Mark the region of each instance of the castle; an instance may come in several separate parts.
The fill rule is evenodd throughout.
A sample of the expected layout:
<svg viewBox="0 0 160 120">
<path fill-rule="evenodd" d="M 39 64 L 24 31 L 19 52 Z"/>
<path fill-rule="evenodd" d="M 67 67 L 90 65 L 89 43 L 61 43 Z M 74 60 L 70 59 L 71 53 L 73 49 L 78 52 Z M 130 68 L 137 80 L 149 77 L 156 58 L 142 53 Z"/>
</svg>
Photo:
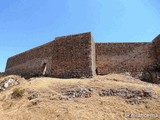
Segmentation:
<svg viewBox="0 0 160 120">
<path fill-rule="evenodd" d="M 57 37 L 52 41 L 41 46 L 32 49 L 14 56 L 9 58 L 8 59 L 5 72 L 8 74 L 24 75 L 28 75 L 32 76 L 37 75 L 46 75 L 56 77 L 68 78 L 75 77 L 91 77 L 97 74 L 100 75 L 104 75 L 110 73 L 134 72 L 139 72 L 149 66 L 160 62 L 160 35 L 155 38 L 152 42 L 128 43 L 94 43 L 93 37 L 90 32 L 85 33 L 72 35 L 67 36 Z"/>
</svg>

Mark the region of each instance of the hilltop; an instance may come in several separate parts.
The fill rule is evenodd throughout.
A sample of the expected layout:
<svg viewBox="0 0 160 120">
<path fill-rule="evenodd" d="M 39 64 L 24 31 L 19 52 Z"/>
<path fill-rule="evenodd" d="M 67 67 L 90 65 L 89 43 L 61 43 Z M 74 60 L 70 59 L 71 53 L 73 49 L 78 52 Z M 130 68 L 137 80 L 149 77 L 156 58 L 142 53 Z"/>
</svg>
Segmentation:
<svg viewBox="0 0 160 120">
<path fill-rule="evenodd" d="M 152 84 L 143 82 L 128 75 L 122 74 L 111 74 L 103 76 L 97 76 L 91 79 L 87 78 L 79 79 L 64 79 L 44 77 L 32 78 L 27 80 L 19 76 L 6 76 L 0 78 L 0 82 L 1 88 L 7 80 L 14 81 L 15 83 L 8 87 L 3 89 L 0 93 L 0 116 L 1 120 L 64 120 L 94 120 L 92 119 L 101 120 L 117 120 L 128 119 L 129 114 L 151 114 L 160 115 L 160 86 Z M 155 116 L 148 118 L 137 118 L 140 119 L 150 119 L 154 120 L 159 118 Z M 130 118 L 131 120 L 136 118 Z"/>
</svg>

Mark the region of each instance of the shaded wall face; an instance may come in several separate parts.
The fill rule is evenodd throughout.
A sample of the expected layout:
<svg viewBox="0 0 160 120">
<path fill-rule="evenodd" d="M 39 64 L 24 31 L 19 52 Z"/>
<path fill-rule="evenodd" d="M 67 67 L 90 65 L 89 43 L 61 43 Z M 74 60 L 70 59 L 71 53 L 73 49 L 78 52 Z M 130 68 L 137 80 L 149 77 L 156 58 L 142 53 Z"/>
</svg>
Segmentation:
<svg viewBox="0 0 160 120">
<path fill-rule="evenodd" d="M 160 35 L 158 36 L 153 40 L 153 44 L 155 49 L 154 48 L 155 52 L 155 58 L 157 59 L 157 63 L 159 63 L 160 65 Z"/>
<path fill-rule="evenodd" d="M 153 46 L 152 43 L 96 43 L 96 59 L 97 73 L 100 74 L 116 73 L 127 72 L 137 72 L 141 71 L 146 67 L 151 65 L 155 62 Z"/>
<path fill-rule="evenodd" d="M 47 63 L 47 68 L 46 73 L 49 74 L 50 74 L 51 68 L 52 54 L 53 42 L 50 42 L 46 44 L 35 48 L 25 52 L 12 57 L 8 59 L 6 69 L 6 73 L 10 74 L 27 75 L 42 74 L 42 68 L 44 63 Z"/>
<path fill-rule="evenodd" d="M 69 36 L 59 37 L 55 39 L 54 43 L 52 61 L 52 72 L 53 76 L 58 77 L 65 77 L 63 78 L 70 77 L 83 77 L 81 76 L 88 77 L 93 76 L 92 62 L 91 47 L 91 34 L 89 33 L 83 33 L 85 34 L 80 34 Z"/>
</svg>

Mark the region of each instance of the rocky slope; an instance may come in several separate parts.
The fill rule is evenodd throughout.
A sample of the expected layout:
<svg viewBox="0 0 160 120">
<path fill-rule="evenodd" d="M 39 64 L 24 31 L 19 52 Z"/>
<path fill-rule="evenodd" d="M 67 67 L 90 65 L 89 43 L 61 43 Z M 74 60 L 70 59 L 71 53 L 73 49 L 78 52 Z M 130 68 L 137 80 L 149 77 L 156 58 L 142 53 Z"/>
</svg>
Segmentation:
<svg viewBox="0 0 160 120">
<path fill-rule="evenodd" d="M 0 86 L 1 90 L 0 95 L 0 116 L 1 120 L 94 120 L 92 119 L 101 120 L 114 120 L 135 119 L 136 116 L 139 119 L 152 119 L 150 120 L 160 119 L 160 86 L 148 83 L 143 82 L 128 75 L 120 74 L 110 74 L 105 76 L 97 76 L 91 79 L 63 79 L 42 77 L 40 78 L 32 78 L 27 80 L 18 76 L 8 76 L 0 78 Z M 7 87 L 5 86 L 7 83 Z"/>
</svg>

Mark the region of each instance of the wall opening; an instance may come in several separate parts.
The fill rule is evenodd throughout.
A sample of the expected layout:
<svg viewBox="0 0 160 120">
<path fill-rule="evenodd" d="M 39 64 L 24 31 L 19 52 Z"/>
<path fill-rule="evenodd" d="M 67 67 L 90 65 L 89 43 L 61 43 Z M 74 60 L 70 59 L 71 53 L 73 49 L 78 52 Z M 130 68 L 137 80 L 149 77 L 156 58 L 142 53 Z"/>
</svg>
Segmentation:
<svg viewBox="0 0 160 120">
<path fill-rule="evenodd" d="M 47 63 L 43 63 L 42 68 L 42 74 L 43 76 L 46 75 L 47 65 Z"/>
<path fill-rule="evenodd" d="M 96 75 L 98 75 L 98 68 L 96 68 L 95 71 Z"/>
</svg>

